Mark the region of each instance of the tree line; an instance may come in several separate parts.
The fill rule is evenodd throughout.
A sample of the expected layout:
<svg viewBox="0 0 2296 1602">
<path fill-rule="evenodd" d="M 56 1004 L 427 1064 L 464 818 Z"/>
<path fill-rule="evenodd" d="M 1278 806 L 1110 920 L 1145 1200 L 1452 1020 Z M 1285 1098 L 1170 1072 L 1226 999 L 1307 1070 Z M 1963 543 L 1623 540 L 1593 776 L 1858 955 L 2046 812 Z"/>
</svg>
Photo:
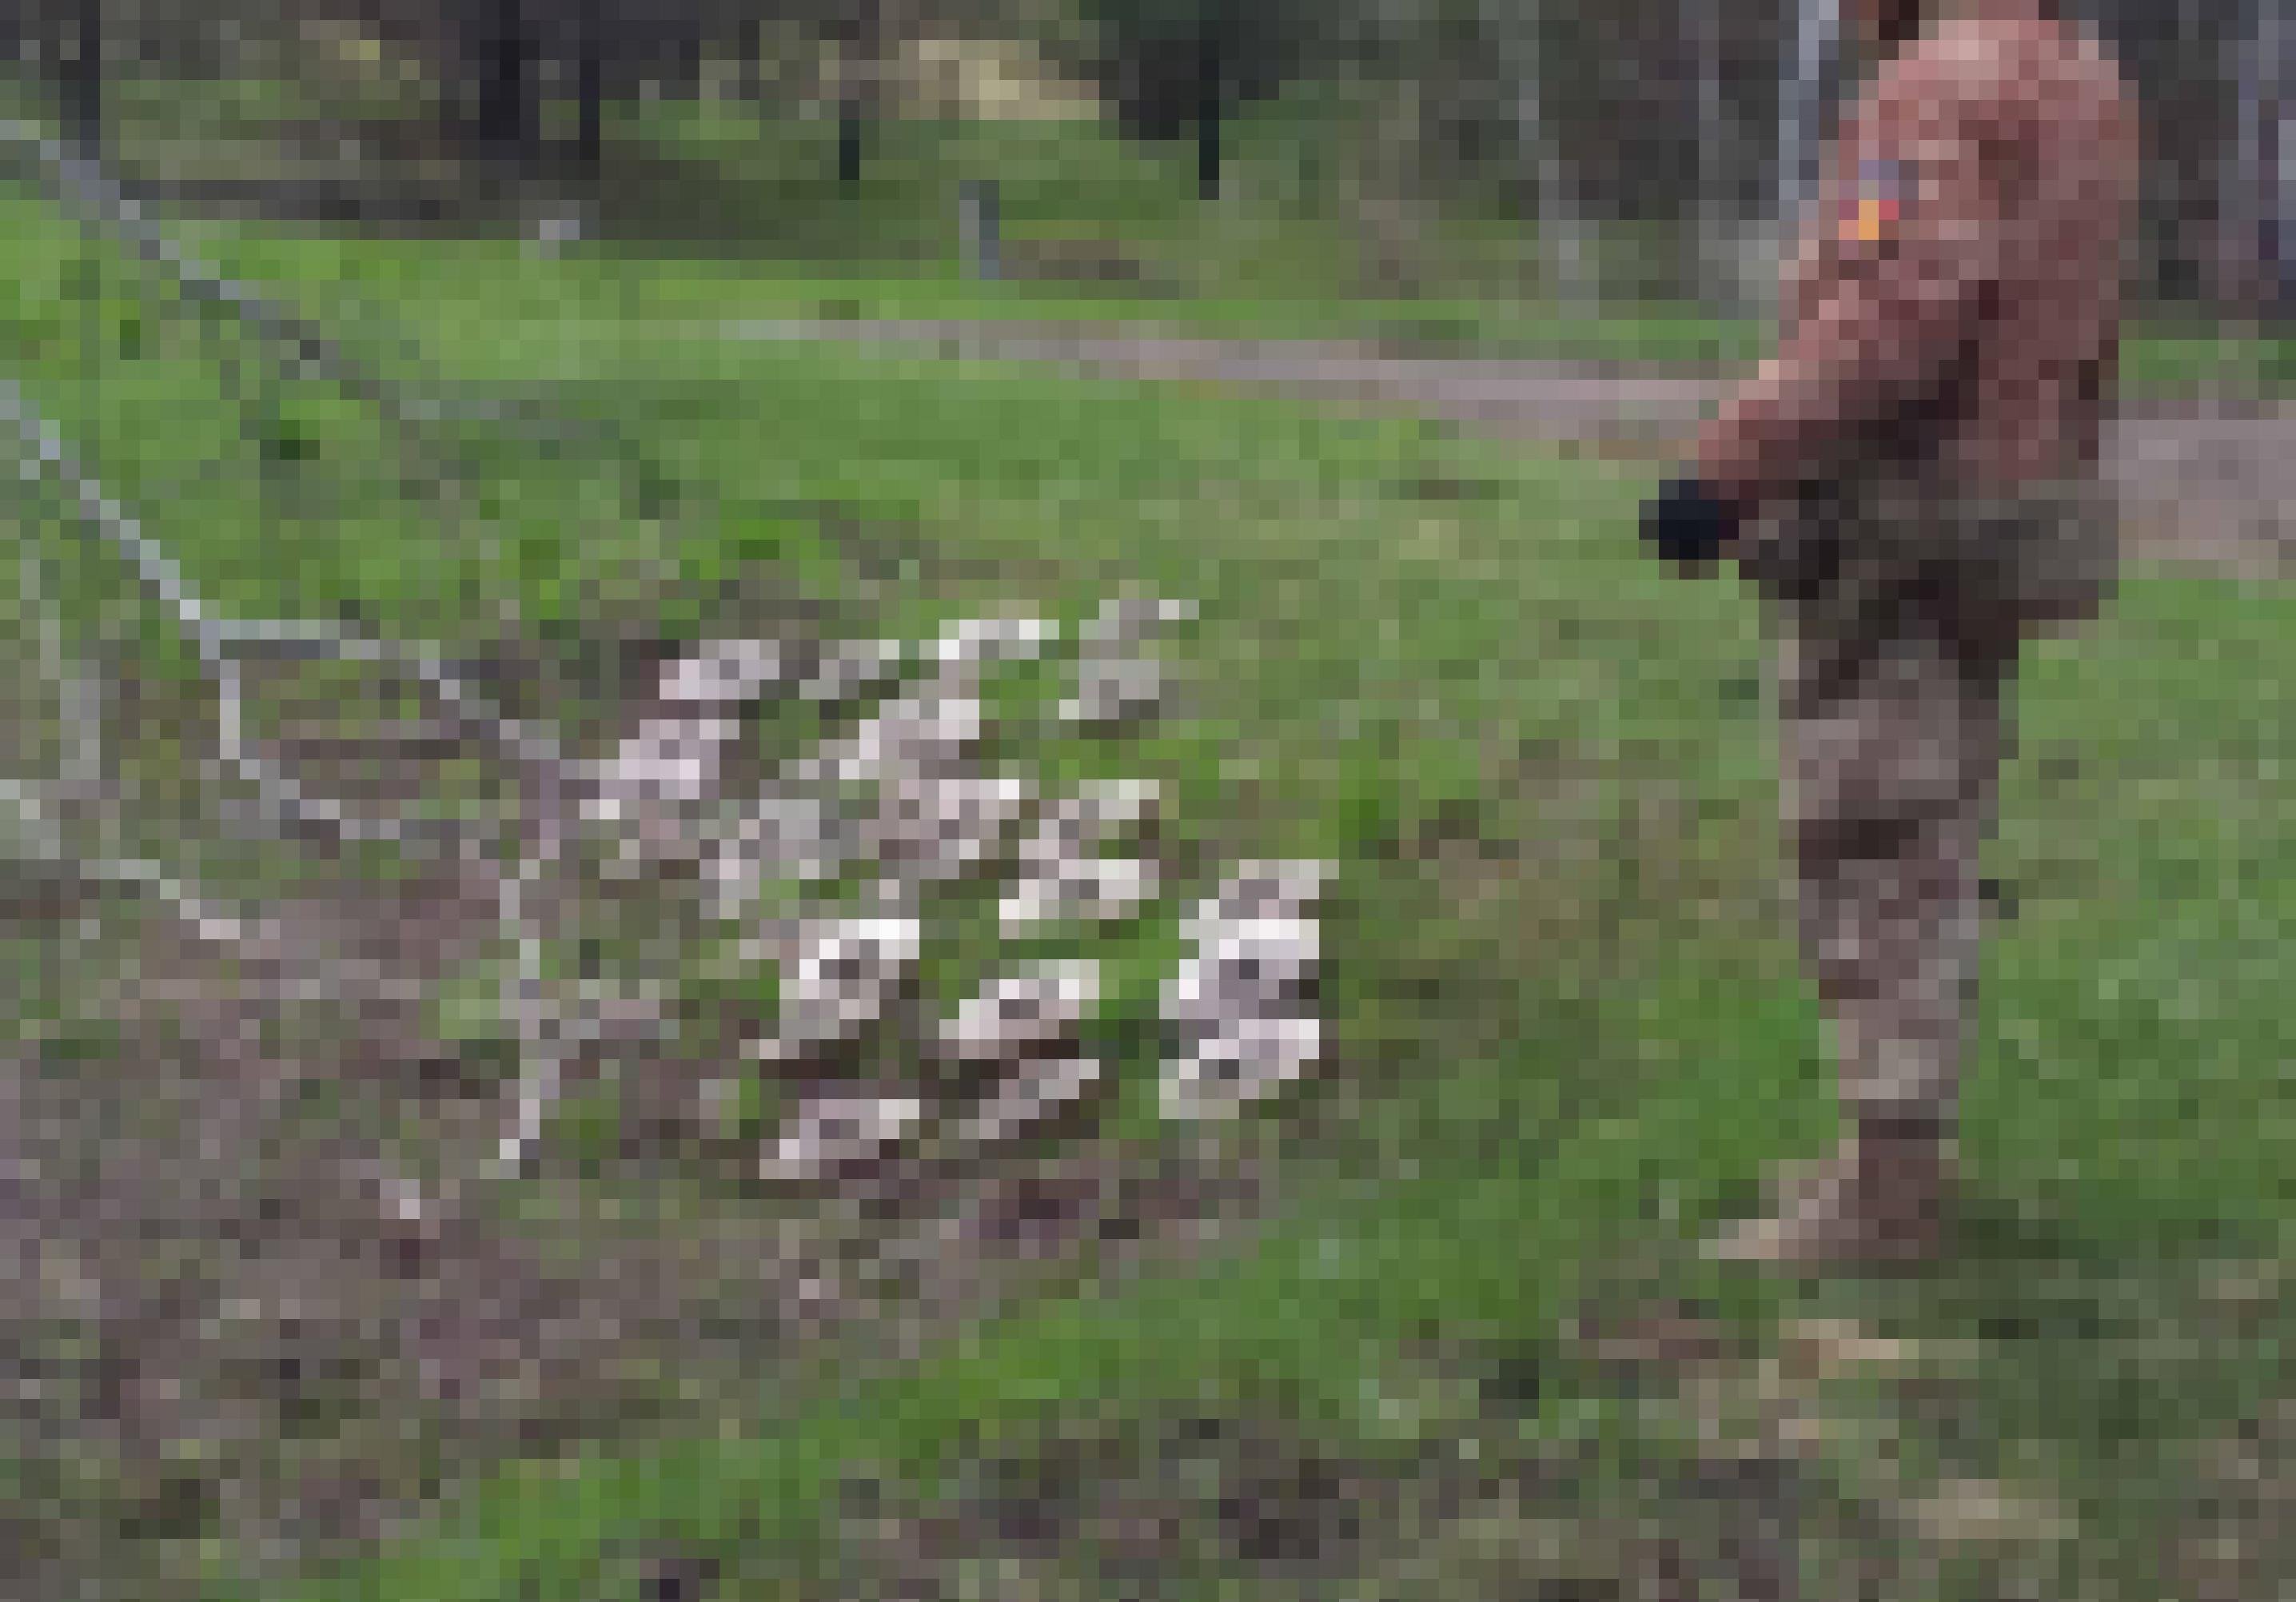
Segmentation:
<svg viewBox="0 0 2296 1602">
<path fill-rule="evenodd" d="M 160 62 L 182 72 L 226 71 L 232 41 L 287 36 L 314 21 L 357 27 L 421 68 L 447 133 L 476 154 L 518 168 L 556 158 L 594 168 L 604 140 L 604 107 L 644 93 L 698 94 L 713 66 L 730 63 L 753 92 L 824 61 L 834 70 L 840 175 L 860 176 L 894 52 L 926 32 L 1022 39 L 1100 91 L 1123 130 L 1140 140 L 1191 142 L 1203 191 L 1219 191 L 1238 111 L 1293 92 L 1347 84 L 1390 105 L 1381 129 L 1414 180 L 1439 189 L 1487 180 L 1530 216 L 1564 209 L 1586 218 L 1766 217 L 1776 208 L 1814 21 L 1832 15 L 1839 0 L 0 0 L 0 38 L 55 90 L 80 138 L 101 139 L 106 69 Z M 2204 274 L 2224 231 L 2296 234 L 2287 212 L 2296 165 L 2296 29 L 2278 0 L 2077 0 L 2076 9 L 2112 41 L 2144 95 L 2152 139 L 2148 207 L 2159 269 L 2169 281 Z M 1836 50 L 1817 59 L 1833 98 L 1853 65 Z"/>
</svg>

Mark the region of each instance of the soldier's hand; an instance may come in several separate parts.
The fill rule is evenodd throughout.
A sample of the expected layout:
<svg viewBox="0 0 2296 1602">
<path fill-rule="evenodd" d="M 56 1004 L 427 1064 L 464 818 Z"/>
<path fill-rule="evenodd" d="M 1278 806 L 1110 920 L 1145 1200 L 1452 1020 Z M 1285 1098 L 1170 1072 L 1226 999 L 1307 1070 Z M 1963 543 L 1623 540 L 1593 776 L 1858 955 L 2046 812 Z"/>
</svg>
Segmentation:
<svg viewBox="0 0 2296 1602">
<path fill-rule="evenodd" d="M 1643 510 L 1642 536 L 1660 557 L 1689 571 L 1703 571 L 1736 539 L 1742 520 L 1741 509 L 1693 477 L 1678 477 L 1669 481 Z"/>
</svg>

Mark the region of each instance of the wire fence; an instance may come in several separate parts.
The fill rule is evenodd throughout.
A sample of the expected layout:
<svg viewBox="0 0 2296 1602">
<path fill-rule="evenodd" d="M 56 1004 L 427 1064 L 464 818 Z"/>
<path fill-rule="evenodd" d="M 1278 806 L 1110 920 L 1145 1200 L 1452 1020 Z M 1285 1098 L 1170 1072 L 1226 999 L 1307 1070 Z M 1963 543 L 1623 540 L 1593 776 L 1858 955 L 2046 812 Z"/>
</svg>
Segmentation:
<svg viewBox="0 0 2296 1602">
<path fill-rule="evenodd" d="M 1152 785 L 1053 800 L 1015 774 L 974 771 L 983 706 L 977 675 L 994 662 L 1033 660 L 1060 631 L 1032 616 L 962 622 L 922 653 L 893 641 L 826 649 L 813 661 L 773 642 L 727 640 L 668 663 L 649 714 L 603 763 L 575 760 L 562 729 L 506 716 L 434 646 L 397 643 L 321 620 L 231 618 L 207 604 L 173 558 L 107 489 L 20 386 L 0 379 L 0 413 L 12 427 L 25 477 L 61 486 L 78 538 L 121 556 L 212 687 L 217 770 L 252 799 L 257 834 L 302 850 L 353 842 L 457 859 L 481 879 L 498 941 L 512 954 L 494 1009 L 515 1044 L 518 1068 L 489 1171 L 522 1172 L 562 1094 L 575 1055 L 631 1012 L 660 1026 L 669 986 L 650 978 L 611 987 L 589 972 L 570 987 L 549 962 L 617 892 L 591 871 L 627 879 L 634 855 L 698 867 L 706 919 L 743 927 L 736 963 L 774 963 L 785 986 L 777 1033 L 748 1042 L 749 1056 L 797 1069 L 883 1021 L 915 966 L 920 895 L 999 858 L 1010 826 L 1034 812 L 1038 833 L 1018 848 L 1023 880 L 998 909 L 1007 936 L 1072 918 L 1101 923 L 1133 918 L 1162 895 L 1155 862 L 1095 854 L 1155 807 Z M 1319 864 L 1246 866 L 1200 907 L 1189 927 L 1197 952 L 1165 986 L 1162 1024 L 1180 1048 L 1163 1066 L 1162 1109 L 1174 1117 L 1218 1116 L 1293 1078 L 1319 1050 L 1309 999 Z M 221 308 L 252 335 L 280 375 L 328 383 L 368 406 L 449 473 L 466 431 L 512 426 L 551 447 L 577 444 L 646 464 L 613 426 L 481 399 L 442 400 L 358 360 L 316 325 L 177 249 L 102 171 L 26 125 L 0 125 L 0 148 L 90 227 L 158 269 L 178 302 Z M 300 782 L 249 729 L 250 668 L 330 662 L 371 669 L 422 687 L 450 742 L 500 758 L 512 776 L 510 805 L 488 818 L 355 809 Z M 285 967 L 324 965 L 325 956 L 276 911 L 233 905 L 193 876 L 146 858 L 86 849 L 64 814 L 107 787 L 101 694 L 63 646 L 66 620 L 28 545 L 22 596 L 68 749 L 57 784 L 0 780 L 20 852 L 85 879 L 152 894 L 203 939 Z M 939 1028 L 919 1022 L 921 1051 L 944 1064 L 991 1058 L 1014 1072 L 951 1137 L 919 1136 L 924 1152 L 989 1144 L 1084 1095 L 1101 1068 L 1069 1048 L 1098 985 L 1066 969 L 1013 973 Z M 914 664 L 938 669 L 931 686 L 885 701 L 857 732 L 787 768 L 751 804 L 713 811 L 721 757 L 744 709 L 767 695 L 844 704 L 895 683 Z M 1113 602 L 1079 632 L 1078 686 L 1052 721 L 1064 727 L 1112 727 L 1160 699 L 1161 674 L 1131 650 L 1193 607 L 1134 596 Z M 827 1095 L 794 1113 L 760 1171 L 794 1174 L 909 1135 L 922 1108 L 913 1097 Z M 765 882 L 826 879 L 831 861 L 868 866 L 877 875 L 865 904 L 776 917 L 755 904 Z M 855 784 L 879 792 L 875 809 L 850 801 Z M 435 1200 L 454 1208 L 455 1175 Z M 429 1204 L 402 1187 L 402 1210 Z"/>
<path fill-rule="evenodd" d="M 278 836 L 387 842 L 414 850 L 452 849 L 491 875 L 498 929 L 519 954 L 503 1011 L 517 1028 L 525 1071 L 497 1156 L 513 1171 L 531 1149 L 559 1084 L 563 1020 L 542 1001 L 541 963 L 545 937 L 533 904 L 539 882 L 561 864 L 578 776 L 554 731 L 506 718 L 430 647 L 369 637 L 318 620 L 226 617 L 202 600 L 177 563 L 78 459 L 62 434 L 14 382 L 0 377 L 0 416 L 12 431 L 23 477 L 60 486 L 78 536 L 116 551 L 193 652 L 217 696 L 217 743 L 223 768 L 256 798 L 258 820 Z M 308 789 L 258 747 L 246 728 L 246 664 L 256 661 L 352 663 L 398 673 L 430 693 L 456 738 L 480 743 L 511 760 L 530 804 L 503 841 L 464 820 L 412 815 L 368 817 Z M 253 336 L 283 376 L 324 382 L 374 410 L 451 473 L 455 451 L 437 447 L 441 431 L 477 426 L 594 447 L 611 431 L 549 423 L 527 406 L 425 396 L 355 358 L 316 325 L 189 255 L 97 167 L 29 123 L 0 124 L 0 152 L 17 177 L 32 181 L 84 226 L 159 270 L 184 304 L 221 309 Z M 51 787 L 4 778 L 0 798 L 13 813 L 18 850 L 55 869 L 152 894 L 204 940 L 248 949 L 276 960 L 298 959 L 297 941 L 276 919 L 233 907 L 157 862 L 88 851 L 70 840 Z M 78 796 L 102 787 L 103 737 L 96 695 L 62 647 L 64 618 L 41 583 L 39 553 L 25 546 L 21 600 L 39 635 L 41 671 L 75 747 L 64 779 Z"/>
</svg>

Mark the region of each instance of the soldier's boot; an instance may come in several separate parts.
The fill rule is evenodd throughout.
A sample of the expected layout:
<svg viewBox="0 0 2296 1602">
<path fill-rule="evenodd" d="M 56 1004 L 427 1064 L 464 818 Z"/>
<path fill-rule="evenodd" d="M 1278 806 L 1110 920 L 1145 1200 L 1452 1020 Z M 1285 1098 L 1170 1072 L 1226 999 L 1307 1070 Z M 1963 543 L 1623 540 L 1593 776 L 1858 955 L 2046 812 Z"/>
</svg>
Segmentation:
<svg viewBox="0 0 2296 1602">
<path fill-rule="evenodd" d="M 1949 1144 L 1943 1124 L 1930 1119 L 1866 1118 L 1831 1157 L 1784 1174 L 1775 1211 L 1732 1227 L 1707 1244 L 1706 1254 L 1710 1260 L 1808 1272 L 1916 1268 L 1935 1261 L 1944 1250 L 1950 1187 Z"/>
</svg>

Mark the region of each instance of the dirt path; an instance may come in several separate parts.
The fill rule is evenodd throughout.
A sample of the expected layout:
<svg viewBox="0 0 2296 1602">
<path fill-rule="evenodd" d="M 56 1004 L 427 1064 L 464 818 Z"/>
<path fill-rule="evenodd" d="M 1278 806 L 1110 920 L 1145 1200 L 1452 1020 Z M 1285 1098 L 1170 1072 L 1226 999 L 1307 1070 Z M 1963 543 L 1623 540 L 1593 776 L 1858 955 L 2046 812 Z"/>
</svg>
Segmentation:
<svg viewBox="0 0 2296 1602">
<path fill-rule="evenodd" d="M 1644 367 L 1627 369 L 1554 361 L 1398 356 L 1356 343 L 1258 341 L 1080 329 L 1052 324 L 785 319 L 730 324 L 731 337 L 760 341 L 823 341 L 902 349 L 931 349 L 948 357 L 1062 365 L 1092 376 L 1208 382 L 1357 407 L 1407 409 L 1508 438 L 1583 445 L 1630 456 L 1673 451 L 1720 395 L 1720 381 Z M 2296 553 L 2296 405 L 2197 401 L 2134 407 L 2117 422 L 2107 448 L 2108 470 L 2127 511 L 2133 546 L 2145 557 L 2201 563 L 2254 578 L 2280 574 Z"/>
</svg>

